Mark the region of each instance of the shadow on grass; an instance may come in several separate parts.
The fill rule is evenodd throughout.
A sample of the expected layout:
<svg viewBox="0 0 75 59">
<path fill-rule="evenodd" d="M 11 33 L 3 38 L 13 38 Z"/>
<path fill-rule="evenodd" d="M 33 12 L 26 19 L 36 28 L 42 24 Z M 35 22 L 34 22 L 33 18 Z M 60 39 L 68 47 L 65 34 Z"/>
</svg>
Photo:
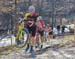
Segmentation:
<svg viewBox="0 0 75 59">
<path fill-rule="evenodd" d="M 55 51 L 59 49 L 60 48 L 62 48 L 66 46 L 67 44 L 68 43 L 64 44 L 61 44 L 63 45 L 57 44 L 50 46 L 43 48 L 45 49 L 38 50 L 36 51 L 36 55 L 41 54 L 42 54 L 50 49 L 55 50 Z"/>
<path fill-rule="evenodd" d="M 67 45 L 67 43 L 65 44 L 61 44 L 63 45 L 57 44 L 50 46 L 44 48 L 39 50 L 35 51 L 29 55 L 24 56 L 26 55 L 23 56 L 26 58 L 34 58 L 35 59 L 37 55 L 38 55 L 42 54 L 51 49 L 54 51 L 55 51 L 61 54 L 62 55 L 63 55 L 58 49 L 65 47 L 65 45 Z M 8 49 L 5 49 L 2 51 L 6 50 Z M 0 52 L 1 52 L 1 51 L 0 50 Z"/>
</svg>

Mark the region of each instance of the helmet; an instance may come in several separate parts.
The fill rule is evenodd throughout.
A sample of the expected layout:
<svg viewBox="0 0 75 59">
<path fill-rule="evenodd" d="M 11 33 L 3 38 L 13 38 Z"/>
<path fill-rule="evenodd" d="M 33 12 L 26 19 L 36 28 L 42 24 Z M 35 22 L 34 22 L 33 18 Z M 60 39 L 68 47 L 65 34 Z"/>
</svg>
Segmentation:
<svg viewBox="0 0 75 59">
<path fill-rule="evenodd" d="M 26 13 L 25 15 L 25 19 L 26 19 L 32 15 L 30 13 Z"/>
<path fill-rule="evenodd" d="M 43 16 L 38 16 L 40 17 L 37 17 L 38 22 L 39 20 L 43 20 L 42 17 Z"/>
<path fill-rule="evenodd" d="M 30 8 L 28 9 L 30 13 L 34 13 L 35 11 L 35 7 L 32 5 L 28 7 Z"/>
</svg>

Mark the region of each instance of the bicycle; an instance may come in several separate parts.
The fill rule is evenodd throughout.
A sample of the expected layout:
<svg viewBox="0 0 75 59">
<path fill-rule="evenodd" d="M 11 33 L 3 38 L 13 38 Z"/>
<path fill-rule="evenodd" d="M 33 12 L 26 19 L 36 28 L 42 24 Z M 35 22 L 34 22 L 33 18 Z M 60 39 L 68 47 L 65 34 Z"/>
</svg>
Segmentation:
<svg viewBox="0 0 75 59">
<path fill-rule="evenodd" d="M 16 37 L 16 41 L 15 39 L 16 43 L 16 47 L 21 48 L 23 48 L 26 44 L 28 41 L 29 37 L 29 33 L 25 25 L 25 20 L 22 20 L 19 25 L 18 27 L 18 31 Z"/>
</svg>

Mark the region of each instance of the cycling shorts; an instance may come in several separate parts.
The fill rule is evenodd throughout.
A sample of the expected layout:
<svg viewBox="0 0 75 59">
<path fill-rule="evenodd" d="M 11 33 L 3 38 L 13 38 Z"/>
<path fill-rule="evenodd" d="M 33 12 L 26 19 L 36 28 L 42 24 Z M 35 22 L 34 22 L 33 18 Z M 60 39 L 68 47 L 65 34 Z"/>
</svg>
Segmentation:
<svg viewBox="0 0 75 59">
<path fill-rule="evenodd" d="M 30 27 L 28 26 L 27 28 L 29 32 L 29 34 L 32 34 L 30 35 L 35 36 L 36 32 L 36 26 Z"/>
</svg>

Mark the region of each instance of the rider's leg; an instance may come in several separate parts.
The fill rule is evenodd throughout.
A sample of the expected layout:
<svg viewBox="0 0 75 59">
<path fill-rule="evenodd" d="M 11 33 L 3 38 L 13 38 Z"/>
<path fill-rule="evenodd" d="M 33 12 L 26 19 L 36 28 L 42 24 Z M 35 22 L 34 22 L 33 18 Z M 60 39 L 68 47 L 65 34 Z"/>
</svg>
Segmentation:
<svg viewBox="0 0 75 59">
<path fill-rule="evenodd" d="M 45 31 L 44 34 L 44 38 L 45 42 L 48 41 L 48 31 Z"/>
<path fill-rule="evenodd" d="M 40 36 L 38 32 L 36 36 L 36 41 L 35 45 L 37 46 L 34 47 L 38 48 L 40 43 Z"/>
<path fill-rule="evenodd" d="M 33 46 L 34 48 L 34 37 L 31 37 L 31 38 L 30 42 L 31 40 L 30 45 L 30 52 L 34 51 Z"/>
<path fill-rule="evenodd" d="M 32 28 L 28 27 L 27 28 L 29 32 L 29 37 L 28 35 L 29 38 L 27 44 L 25 51 L 26 53 L 28 51 L 30 47 L 30 43 L 31 33 L 31 29 Z"/>
<path fill-rule="evenodd" d="M 35 46 L 36 40 L 36 27 L 33 27 L 32 30 L 32 45 Z"/>
<path fill-rule="evenodd" d="M 35 38 L 34 40 L 35 37 L 32 36 L 30 42 L 30 50 L 31 54 L 34 50 L 33 48 L 35 44 L 35 40 L 34 42 Z"/>
<path fill-rule="evenodd" d="M 31 47 L 30 52 L 34 51 L 33 50 L 34 45 L 35 47 L 35 37 L 36 31 L 36 27 L 32 27 L 32 32 L 31 43 Z"/>
<path fill-rule="evenodd" d="M 29 49 L 29 43 L 27 43 L 27 47 L 26 47 L 25 51 L 26 53 Z"/>
<path fill-rule="evenodd" d="M 41 43 L 41 49 L 43 46 L 44 41 L 45 43 L 43 35 L 44 34 L 43 30 L 41 33 L 40 31 L 40 35 Z"/>
</svg>

